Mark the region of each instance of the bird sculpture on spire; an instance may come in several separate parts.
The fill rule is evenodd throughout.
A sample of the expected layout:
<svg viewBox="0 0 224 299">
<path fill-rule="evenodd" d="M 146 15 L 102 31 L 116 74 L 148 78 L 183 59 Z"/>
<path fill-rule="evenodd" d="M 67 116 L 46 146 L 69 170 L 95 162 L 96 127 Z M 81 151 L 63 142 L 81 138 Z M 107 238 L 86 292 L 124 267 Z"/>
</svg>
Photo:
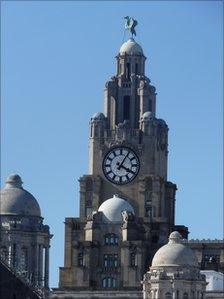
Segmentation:
<svg viewBox="0 0 224 299">
<path fill-rule="evenodd" d="M 126 20 L 125 25 L 125 29 L 130 31 L 130 32 L 133 38 L 133 34 L 135 37 L 136 35 L 135 27 L 136 27 L 138 23 L 137 20 L 134 19 L 134 18 L 127 16 L 123 18 Z"/>
</svg>

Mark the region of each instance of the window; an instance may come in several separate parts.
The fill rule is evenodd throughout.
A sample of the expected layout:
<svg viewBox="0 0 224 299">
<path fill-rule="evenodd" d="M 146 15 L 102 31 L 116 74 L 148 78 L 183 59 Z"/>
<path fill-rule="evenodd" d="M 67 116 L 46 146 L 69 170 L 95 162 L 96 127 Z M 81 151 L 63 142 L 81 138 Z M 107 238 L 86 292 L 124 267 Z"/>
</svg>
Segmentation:
<svg viewBox="0 0 224 299">
<path fill-rule="evenodd" d="M 127 63 L 126 66 L 126 78 L 130 79 L 130 63 Z"/>
<path fill-rule="evenodd" d="M 152 111 L 152 101 L 153 100 L 149 99 L 149 111 Z"/>
<path fill-rule="evenodd" d="M 136 63 L 135 66 L 135 74 L 138 74 L 138 63 Z"/>
<path fill-rule="evenodd" d="M 124 96 L 123 101 L 123 119 L 125 120 L 129 120 L 130 118 L 130 96 Z"/>
<path fill-rule="evenodd" d="M 135 252 L 132 252 L 130 255 L 130 266 L 133 267 L 137 266 L 137 257 Z"/>
<path fill-rule="evenodd" d="M 102 280 L 102 284 L 103 288 L 112 288 L 116 287 L 116 279 L 111 277 L 107 277 Z"/>
<path fill-rule="evenodd" d="M 185 292 L 183 295 L 183 299 L 188 299 L 189 297 L 188 298 L 188 293 Z"/>
<path fill-rule="evenodd" d="M 92 211 L 92 207 L 87 207 L 86 210 L 86 217 L 90 215 L 91 215 Z"/>
<path fill-rule="evenodd" d="M 104 240 L 106 245 L 117 245 L 118 243 L 118 239 L 117 235 L 113 234 L 107 234 L 106 233 L 105 238 Z"/>
<path fill-rule="evenodd" d="M 78 255 L 78 266 L 83 267 L 84 266 L 83 257 L 83 252 L 80 252 Z"/>
<path fill-rule="evenodd" d="M 105 268 L 117 268 L 118 266 L 118 255 L 116 254 L 106 254 L 104 255 L 104 259 L 103 263 Z"/>
<path fill-rule="evenodd" d="M 172 296 L 170 292 L 167 292 L 165 295 L 165 299 L 172 299 Z"/>
</svg>

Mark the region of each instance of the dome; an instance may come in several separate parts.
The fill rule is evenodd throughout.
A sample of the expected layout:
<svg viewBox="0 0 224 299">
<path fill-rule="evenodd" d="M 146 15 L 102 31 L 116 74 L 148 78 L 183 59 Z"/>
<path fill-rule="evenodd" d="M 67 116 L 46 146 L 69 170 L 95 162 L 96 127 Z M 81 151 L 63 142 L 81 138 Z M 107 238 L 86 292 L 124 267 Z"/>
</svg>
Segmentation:
<svg viewBox="0 0 224 299">
<path fill-rule="evenodd" d="M 7 178 L 5 188 L 1 189 L 0 198 L 0 215 L 11 215 L 30 216 L 34 216 L 41 217 L 41 213 L 39 205 L 37 201 L 33 196 L 32 194 L 22 188 L 22 182 L 21 177 L 17 174 L 12 174 Z"/>
<path fill-rule="evenodd" d="M 154 118 L 153 113 L 149 111 L 146 112 L 142 115 L 141 120 L 150 120 Z"/>
<path fill-rule="evenodd" d="M 104 114 L 102 112 L 98 112 L 94 114 L 91 119 L 94 120 L 104 120 L 105 118 Z"/>
<path fill-rule="evenodd" d="M 157 121 L 160 125 L 165 126 L 167 126 L 166 122 L 164 121 L 166 120 L 161 119 L 157 119 Z"/>
<path fill-rule="evenodd" d="M 122 54 L 126 53 L 129 54 L 139 54 L 143 55 L 143 51 L 140 45 L 132 38 L 130 39 L 121 46 L 119 53 Z"/>
<path fill-rule="evenodd" d="M 162 267 L 179 266 L 198 267 L 198 264 L 197 259 L 193 251 L 185 244 L 184 245 L 183 239 L 179 232 L 175 231 L 170 234 L 169 238 L 169 242 L 158 250 L 154 256 L 153 260 L 152 261 L 152 267 Z"/>
<path fill-rule="evenodd" d="M 100 206 L 98 210 L 98 211 L 103 213 L 103 221 L 107 223 L 110 222 L 122 222 L 122 214 L 120 214 L 124 211 L 132 212 L 134 215 L 134 210 L 132 206 L 125 200 L 115 195 L 113 197 L 103 202 Z"/>
</svg>

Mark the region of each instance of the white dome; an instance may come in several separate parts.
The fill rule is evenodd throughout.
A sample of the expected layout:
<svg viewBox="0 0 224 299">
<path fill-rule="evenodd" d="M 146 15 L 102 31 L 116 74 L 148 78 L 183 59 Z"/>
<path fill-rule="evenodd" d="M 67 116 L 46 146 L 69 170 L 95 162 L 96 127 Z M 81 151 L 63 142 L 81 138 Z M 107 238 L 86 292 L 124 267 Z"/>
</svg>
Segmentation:
<svg viewBox="0 0 224 299">
<path fill-rule="evenodd" d="M 153 113 L 150 111 L 148 111 L 144 113 L 141 118 L 143 120 L 150 120 L 154 118 Z"/>
<path fill-rule="evenodd" d="M 143 51 L 140 45 L 132 38 L 130 39 L 121 46 L 119 53 L 122 54 L 126 53 L 129 54 L 139 54 L 143 55 Z"/>
<path fill-rule="evenodd" d="M 39 205 L 37 201 L 33 196 L 32 194 L 22 188 L 22 181 L 20 176 L 16 174 L 12 174 L 7 178 L 5 187 L 1 190 L 0 197 L 0 215 L 9 215 L 32 216 L 36 216 L 41 217 L 41 213 Z"/>
<path fill-rule="evenodd" d="M 152 261 L 152 267 L 177 266 L 183 266 L 198 267 L 198 262 L 196 257 L 194 253 L 188 246 L 183 243 L 183 239 L 179 232 L 175 231 L 170 234 L 169 240 L 168 244 L 165 245 L 158 250 L 154 256 L 153 260 Z"/>
<path fill-rule="evenodd" d="M 91 119 L 94 120 L 104 120 L 105 119 L 105 115 L 101 112 L 98 112 L 94 114 Z"/>
<path fill-rule="evenodd" d="M 110 222 L 122 222 L 122 212 L 125 211 L 132 212 L 134 215 L 134 210 L 132 206 L 125 200 L 115 195 L 113 197 L 103 202 L 100 206 L 98 210 L 98 211 L 103 213 L 103 221 L 107 223 Z"/>
</svg>

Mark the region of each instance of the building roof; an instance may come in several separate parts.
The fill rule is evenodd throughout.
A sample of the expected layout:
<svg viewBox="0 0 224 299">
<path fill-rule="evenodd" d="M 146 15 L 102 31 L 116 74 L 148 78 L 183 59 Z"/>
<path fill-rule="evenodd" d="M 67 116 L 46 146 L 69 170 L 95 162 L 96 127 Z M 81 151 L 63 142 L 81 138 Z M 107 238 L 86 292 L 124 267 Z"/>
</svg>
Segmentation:
<svg viewBox="0 0 224 299">
<path fill-rule="evenodd" d="M 124 54 L 125 53 L 130 55 L 131 54 L 139 54 L 143 55 L 143 51 L 140 45 L 132 38 L 129 39 L 129 40 L 122 44 L 122 45 L 119 52 L 120 54 Z"/>
<path fill-rule="evenodd" d="M 134 210 L 132 206 L 125 200 L 121 198 L 120 198 L 116 195 L 113 196 L 113 197 L 103 202 L 100 206 L 98 210 L 98 211 L 103 213 L 103 221 L 106 223 L 112 222 L 116 222 L 118 223 L 122 222 L 122 213 L 123 211 L 127 211 L 133 213 L 134 215 Z"/>
<path fill-rule="evenodd" d="M 30 216 L 34 216 L 41 217 L 41 211 L 38 203 L 34 196 L 24 189 L 23 190 L 22 183 L 23 183 L 20 176 L 17 174 L 12 174 L 7 178 L 5 188 L 1 189 L 0 198 L 0 215 L 9 215 Z"/>
<path fill-rule="evenodd" d="M 152 261 L 152 267 L 177 266 L 198 267 L 198 262 L 195 254 L 183 241 L 183 239 L 179 232 L 175 231 L 170 234 L 169 238 L 169 242 L 158 250 L 154 256 L 153 260 Z"/>
</svg>

